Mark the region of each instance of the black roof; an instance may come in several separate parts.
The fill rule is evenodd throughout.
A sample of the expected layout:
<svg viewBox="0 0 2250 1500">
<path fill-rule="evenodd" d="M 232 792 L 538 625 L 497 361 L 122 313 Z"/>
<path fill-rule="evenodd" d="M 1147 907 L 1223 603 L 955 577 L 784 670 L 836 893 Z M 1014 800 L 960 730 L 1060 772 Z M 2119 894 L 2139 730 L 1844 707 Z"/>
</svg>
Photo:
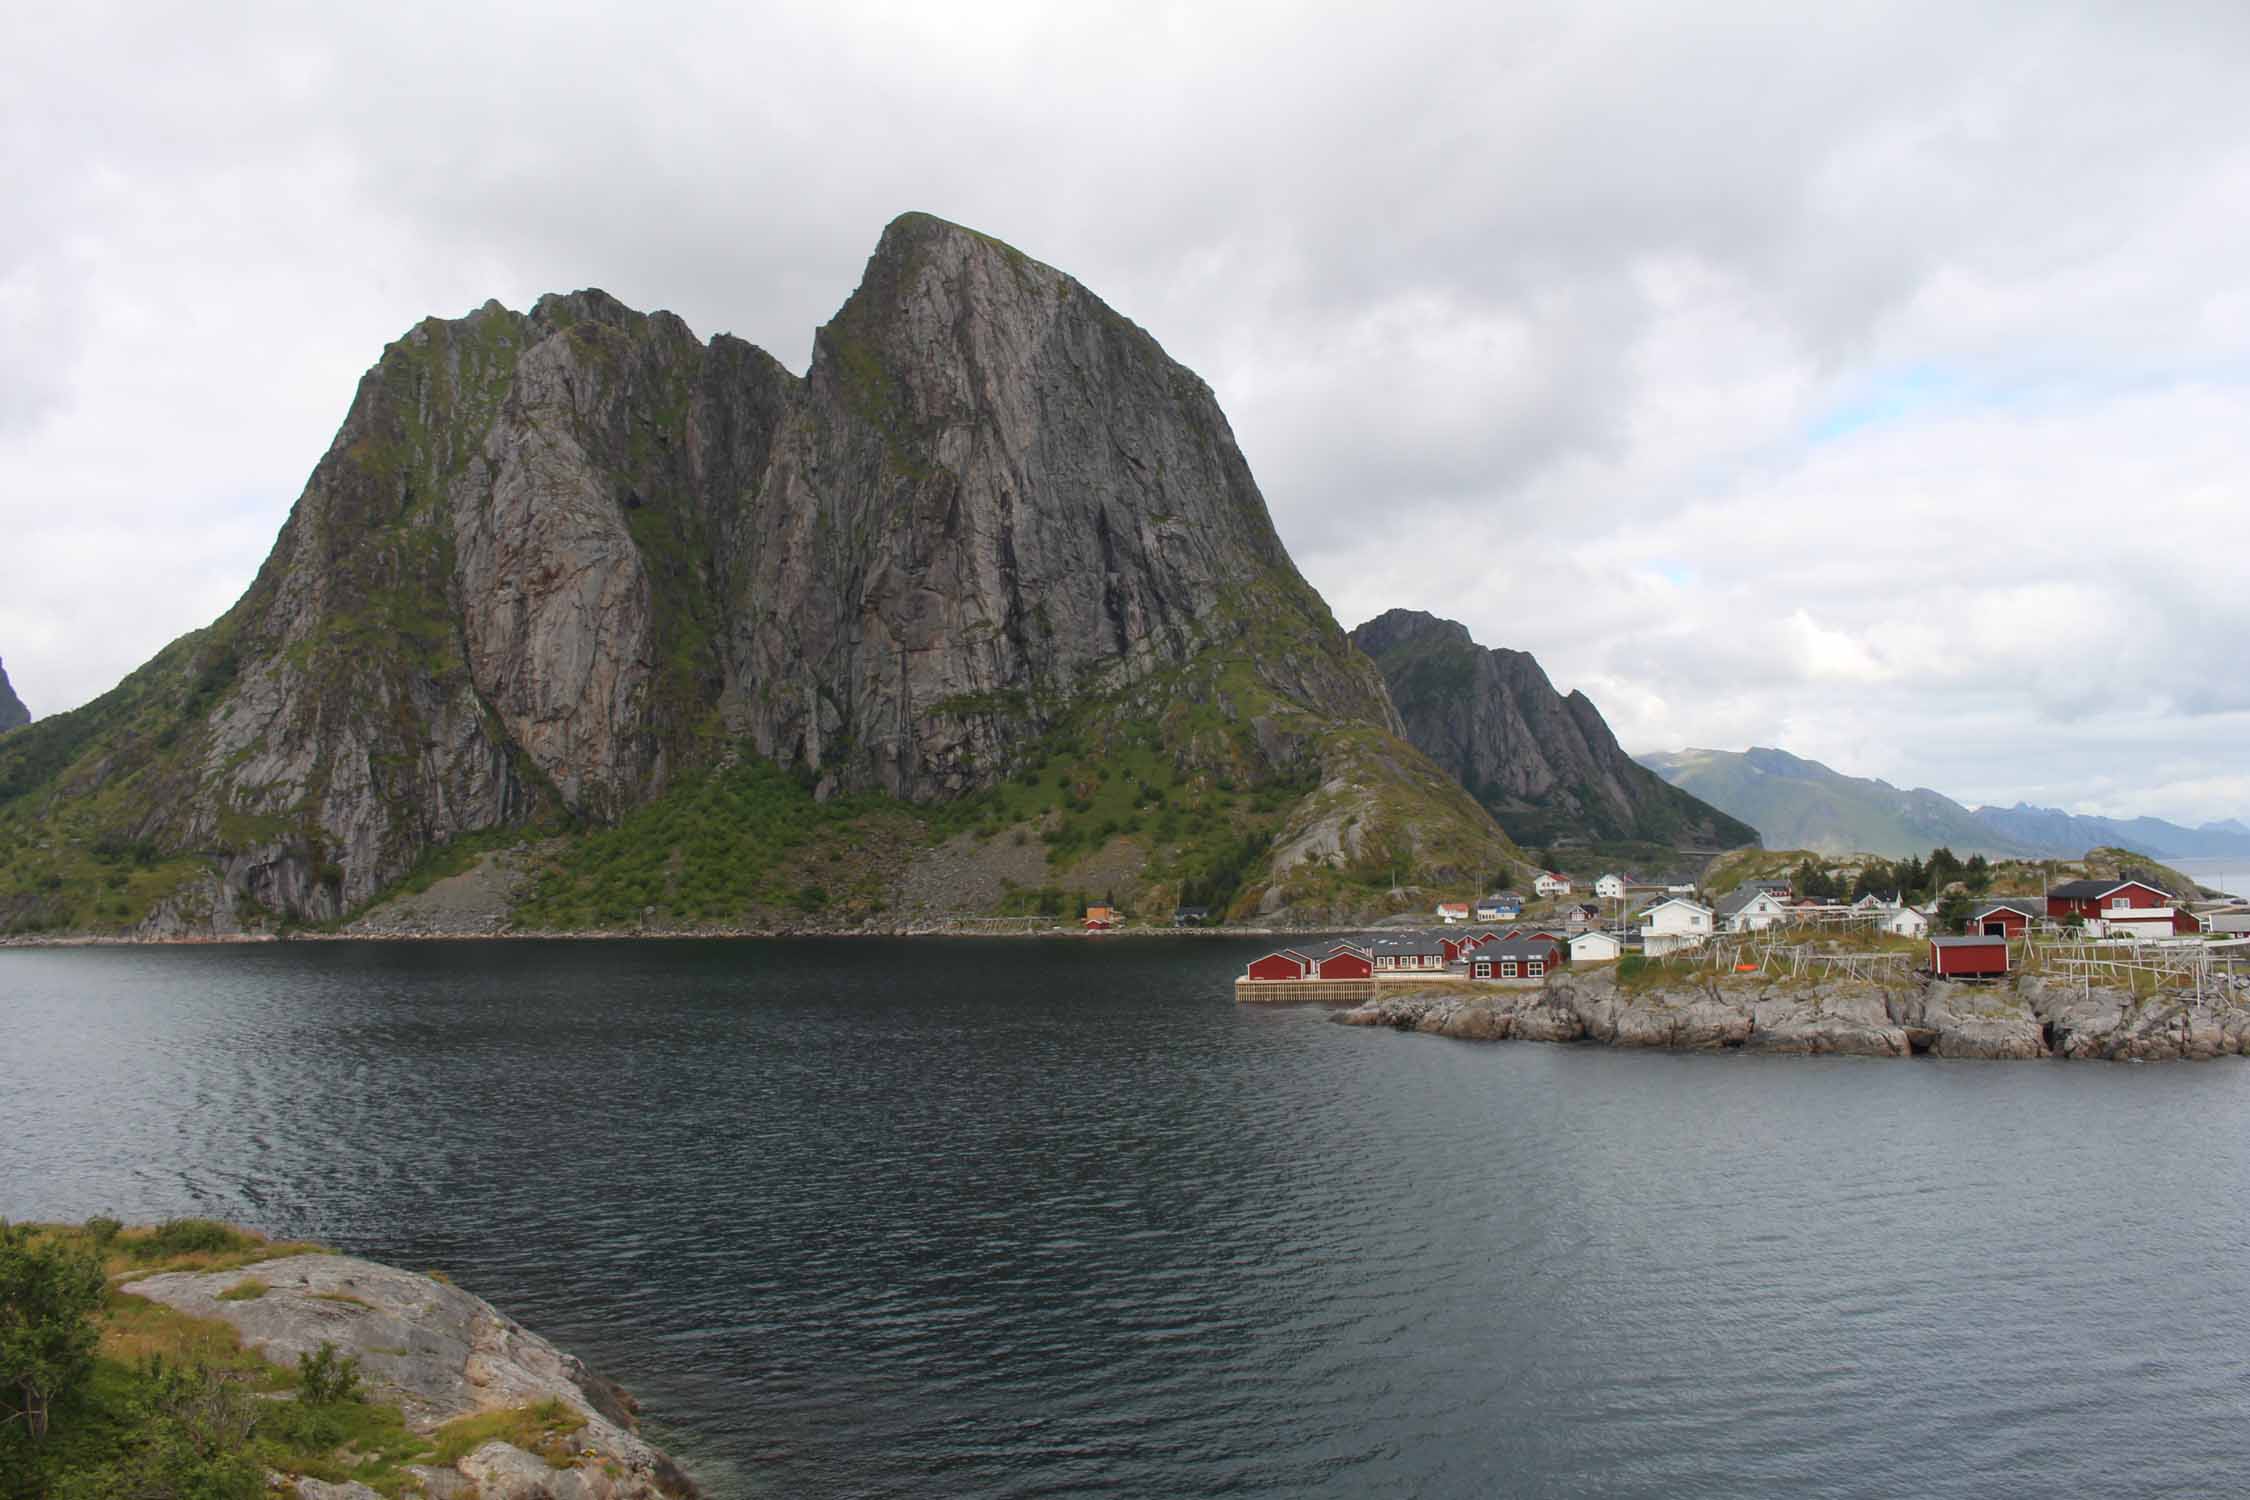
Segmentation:
<svg viewBox="0 0 2250 1500">
<path fill-rule="evenodd" d="M 1499 942 L 1476 950 L 1474 956 L 1476 960 L 1522 959 L 1534 957 L 1552 957 L 1561 945 L 1551 939 L 1532 938 Z"/>
<path fill-rule="evenodd" d="M 1423 936 L 1381 938 L 1372 947 L 1372 952 L 1406 956 L 1442 955 L 1444 951 L 1441 941 L 1435 937 Z"/>
</svg>

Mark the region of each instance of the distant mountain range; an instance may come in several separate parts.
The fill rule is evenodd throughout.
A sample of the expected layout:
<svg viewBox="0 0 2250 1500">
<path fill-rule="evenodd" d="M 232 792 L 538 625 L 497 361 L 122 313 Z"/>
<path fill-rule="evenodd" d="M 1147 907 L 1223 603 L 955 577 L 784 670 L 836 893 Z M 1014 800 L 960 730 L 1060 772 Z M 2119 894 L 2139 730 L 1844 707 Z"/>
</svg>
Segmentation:
<svg viewBox="0 0 2250 1500">
<path fill-rule="evenodd" d="M 2153 817 L 2123 819 L 2069 814 L 2058 809 L 2034 807 L 2021 802 L 2010 808 L 1979 806 L 1974 815 L 2009 837 L 2046 848 L 2068 848 L 2077 853 L 2098 845 L 2123 848 L 2161 858 L 2188 858 L 2250 855 L 2250 830 L 2238 820 L 2213 821 L 2191 828 Z"/>
<path fill-rule="evenodd" d="M 1898 858 L 1944 845 L 1957 852 L 2024 858 L 2076 857 L 2095 847 L 2122 847 L 2158 859 L 2250 855 L 2250 829 L 2235 819 L 2190 828 L 2156 818 L 2117 819 L 2076 815 L 2032 806 L 1969 808 L 1927 787 L 1904 790 L 1877 779 L 1848 776 L 1779 749 L 1756 747 L 1744 752 L 1693 749 L 1640 756 L 1640 762 L 1673 784 L 1758 829 L 1768 849 L 1800 848 L 1835 854 L 1863 852 Z"/>
</svg>

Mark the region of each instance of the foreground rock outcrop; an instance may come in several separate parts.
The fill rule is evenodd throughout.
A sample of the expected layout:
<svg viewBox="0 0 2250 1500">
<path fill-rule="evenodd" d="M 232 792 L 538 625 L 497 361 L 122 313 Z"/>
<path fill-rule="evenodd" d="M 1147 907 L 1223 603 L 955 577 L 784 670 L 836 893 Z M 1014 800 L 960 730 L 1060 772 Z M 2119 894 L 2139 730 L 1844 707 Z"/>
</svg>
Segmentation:
<svg viewBox="0 0 2250 1500">
<path fill-rule="evenodd" d="M 478 1446 L 449 1467 L 413 1469 L 430 1495 L 453 1500 L 692 1500 L 699 1492 L 672 1459 L 637 1436 L 636 1405 L 626 1392 L 472 1294 L 435 1279 L 344 1255 L 298 1254 L 221 1272 L 160 1274 L 124 1284 L 123 1290 L 198 1317 L 224 1320 L 238 1331 L 245 1345 L 284 1366 L 326 1344 L 359 1360 L 364 1383 L 381 1399 L 397 1402 L 413 1429 L 426 1434 L 458 1418 L 557 1401 L 585 1419 L 571 1435 L 565 1465 L 497 1439 Z M 295 1482 L 301 1500 L 339 1500 L 372 1492 L 359 1485 L 334 1486 L 307 1479 Z M 255 1282 L 268 1288 L 254 1297 L 223 1300 L 221 1294 Z"/>
<path fill-rule="evenodd" d="M 1466 1040 L 1588 1041 L 1623 1047 L 1900 1057 L 1919 1054 L 1966 1059 L 2200 1059 L 2250 1054 L 2250 998 L 2135 997 L 2120 991 L 2046 983 L 2032 976 L 1998 988 L 1937 983 L 1879 987 L 1851 981 L 1766 983 L 1717 978 L 1695 985 L 1624 987 L 1604 969 L 1559 977 L 1539 986 L 1495 987 L 1456 983 L 1383 995 L 1331 1017 L 1342 1024 L 1387 1027 Z"/>
</svg>

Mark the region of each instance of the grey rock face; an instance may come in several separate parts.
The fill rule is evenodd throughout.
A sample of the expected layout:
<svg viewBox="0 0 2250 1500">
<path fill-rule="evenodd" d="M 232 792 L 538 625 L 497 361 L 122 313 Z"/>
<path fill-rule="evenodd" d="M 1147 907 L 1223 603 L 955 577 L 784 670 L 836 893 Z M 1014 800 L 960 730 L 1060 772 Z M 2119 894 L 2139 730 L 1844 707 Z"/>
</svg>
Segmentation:
<svg viewBox="0 0 2250 1500">
<path fill-rule="evenodd" d="M 752 753 L 805 769 L 822 789 L 870 788 L 918 801 L 985 787 L 1073 707 L 1099 701 L 1146 725 L 1177 703 L 1217 709 L 1236 730 L 1223 745 L 1178 747 L 1245 781 L 1324 774 L 1322 730 L 1343 722 L 1399 731 L 1383 682 L 1293 568 L 1211 390 L 1070 277 L 979 234 L 920 214 L 886 228 L 858 289 L 820 334 L 805 378 L 726 334 L 703 343 L 670 313 L 641 314 L 594 290 L 420 324 L 368 372 L 252 588 L 227 616 L 140 675 L 178 711 L 159 748 L 113 738 L 159 720 L 117 712 L 67 777 L 88 787 L 131 772 L 151 781 L 135 839 L 212 856 L 225 900 L 194 898 L 157 925 L 235 903 L 322 920 L 363 904 L 438 842 L 552 813 L 605 821 L 660 794 L 681 770 Z M 1250 670 L 1221 682 L 1221 649 Z"/>
<path fill-rule="evenodd" d="M 125 1291 L 197 1316 L 233 1324 L 247 1346 L 284 1367 L 326 1343 L 360 1361 L 364 1383 L 402 1408 L 411 1427 L 426 1433 L 457 1417 L 556 1400 L 577 1411 L 587 1423 L 571 1436 L 574 1449 L 588 1455 L 585 1465 L 561 1471 L 504 1443 L 489 1444 L 463 1459 L 458 1472 L 489 1496 L 497 1488 L 522 1500 L 648 1500 L 694 1494 L 694 1489 L 670 1458 L 635 1435 L 630 1401 L 617 1387 L 477 1297 L 449 1284 L 358 1258 L 311 1253 L 266 1261 L 232 1272 L 162 1274 L 125 1285 Z M 219 1294 L 249 1281 L 263 1282 L 270 1290 L 247 1300 L 221 1301 Z M 299 1484 L 300 1500 L 343 1500 L 333 1492 Z"/>
<path fill-rule="evenodd" d="M 1592 702 L 1581 693 L 1558 694 L 1534 658 L 1521 651 L 1477 646 L 1465 626 L 1418 611 L 1392 610 L 1356 628 L 1350 637 L 1380 668 L 1413 744 L 1485 803 L 1519 844 L 1544 843 L 1559 837 L 1638 840 L 1711 849 L 1757 843 L 1756 831 L 1667 783 L 1625 754 Z"/>
<path fill-rule="evenodd" d="M 28 709 L 17 696 L 5 672 L 4 664 L 0 664 L 0 734 L 31 722 L 31 716 Z"/>
<path fill-rule="evenodd" d="M 1590 969 L 1552 977 L 1542 985 L 1472 989 L 1462 986 L 1387 994 L 1331 1016 L 1344 1024 L 1391 1027 L 1467 1040 L 1586 1040 L 1620 1046 L 1696 1050 L 1730 1048 L 1776 1053 L 1903 1057 L 1919 1052 L 1950 1059 L 2029 1060 L 2052 1057 L 2146 1061 L 2250 1056 L 2250 996 L 2151 997 L 2023 979 L 2011 988 L 1934 983 L 1881 989 L 1848 983 L 1726 984 L 1622 990 L 1609 971 Z"/>
</svg>

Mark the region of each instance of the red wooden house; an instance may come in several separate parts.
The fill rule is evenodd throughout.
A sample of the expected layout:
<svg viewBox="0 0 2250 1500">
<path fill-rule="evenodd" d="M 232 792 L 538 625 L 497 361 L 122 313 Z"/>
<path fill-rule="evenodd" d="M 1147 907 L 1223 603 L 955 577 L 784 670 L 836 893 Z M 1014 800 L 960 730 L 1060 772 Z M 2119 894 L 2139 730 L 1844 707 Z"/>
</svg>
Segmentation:
<svg viewBox="0 0 2250 1500">
<path fill-rule="evenodd" d="M 1248 965 L 1247 978 L 1254 981 L 1288 982 L 1305 980 L 1312 967 L 1312 961 L 1294 950 L 1283 950 L 1260 957 Z"/>
<path fill-rule="evenodd" d="M 2169 893 L 2137 879 L 2090 879 L 2067 882 L 2051 888 L 2046 894 L 2046 911 L 2050 918 L 2059 919 L 2073 915 L 2083 918 L 2097 918 L 2111 911 L 2173 906 L 2175 900 Z"/>
<path fill-rule="evenodd" d="M 1317 961 L 1314 976 L 1323 979 L 1370 979 L 1373 973 L 1372 960 L 1365 952 L 1345 947 L 1338 947 Z"/>
<path fill-rule="evenodd" d="M 1471 977 L 1482 979 L 1540 978 L 1558 969 L 1562 961 L 1560 947 L 1550 939 L 1536 938 L 1487 945 L 1470 956 Z"/>
<path fill-rule="evenodd" d="M 2009 970 L 2009 941 L 2003 936 L 1976 936 L 1940 937 L 1930 939 L 1930 972 L 1937 977 L 1983 978 L 2004 976 Z"/>
</svg>

